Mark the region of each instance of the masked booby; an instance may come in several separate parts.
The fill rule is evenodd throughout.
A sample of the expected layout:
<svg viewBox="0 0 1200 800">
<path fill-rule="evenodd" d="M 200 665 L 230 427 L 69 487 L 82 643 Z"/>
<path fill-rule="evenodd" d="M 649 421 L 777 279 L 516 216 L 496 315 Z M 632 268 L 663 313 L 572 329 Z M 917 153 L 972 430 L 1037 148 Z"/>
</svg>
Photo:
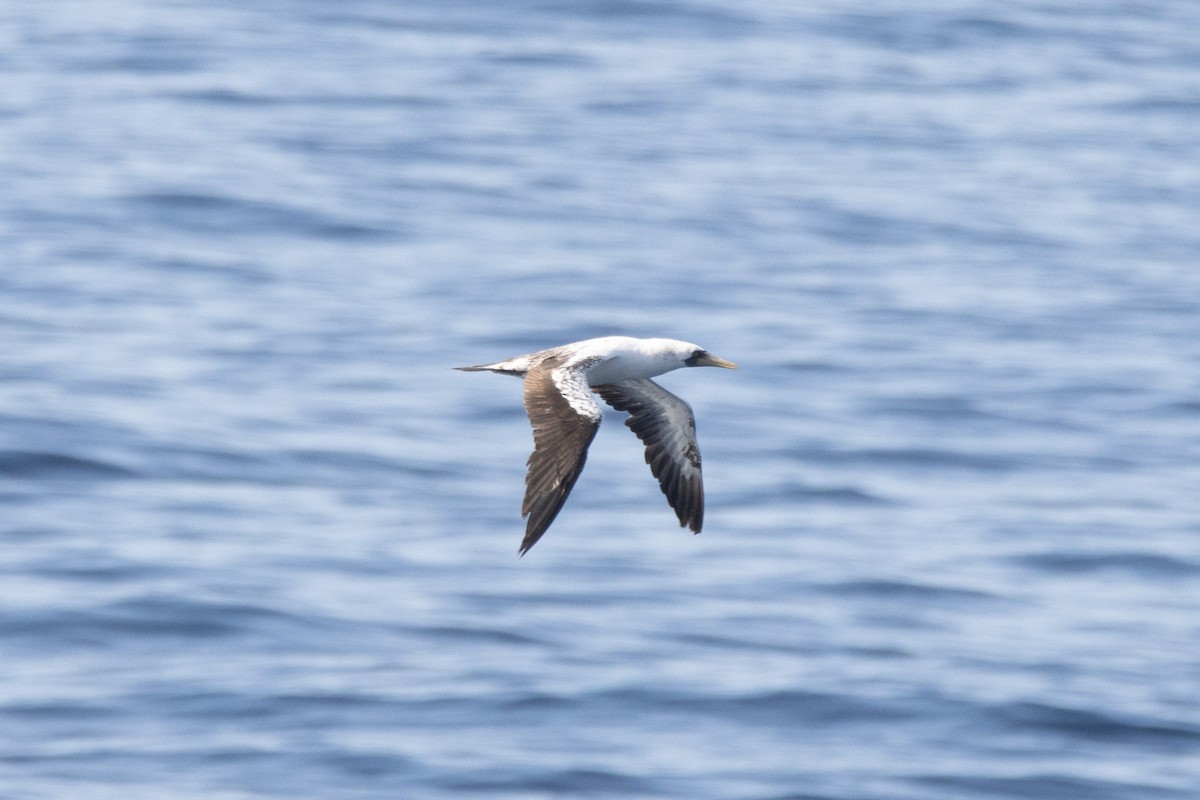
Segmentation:
<svg viewBox="0 0 1200 800">
<path fill-rule="evenodd" d="M 534 450 L 529 459 L 522 516 L 528 518 L 526 532 L 519 550 L 522 556 L 542 537 L 559 512 L 584 467 L 589 446 L 601 422 L 601 410 L 591 393 L 596 393 L 616 410 L 629 412 L 626 424 L 646 446 L 645 459 L 682 526 L 698 533 L 702 527 L 704 504 L 700 453 L 696 442 L 694 416 L 690 405 L 649 379 L 680 368 L 707 366 L 737 369 L 735 364 L 715 356 L 695 344 L 672 339 L 611 336 L 580 341 L 493 363 L 455 368 L 464 371 L 488 371 L 520 377 L 524 379 L 524 405 L 533 428 Z"/>
</svg>

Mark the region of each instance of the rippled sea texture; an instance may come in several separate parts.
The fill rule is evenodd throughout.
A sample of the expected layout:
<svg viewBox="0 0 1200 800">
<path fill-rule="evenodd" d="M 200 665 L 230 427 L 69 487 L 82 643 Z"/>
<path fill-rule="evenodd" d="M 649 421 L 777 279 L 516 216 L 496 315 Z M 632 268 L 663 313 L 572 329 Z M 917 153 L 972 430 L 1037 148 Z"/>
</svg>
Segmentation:
<svg viewBox="0 0 1200 800">
<path fill-rule="evenodd" d="M 804 3 L 619 0 L 491 3 L 68 1 L 6 4 L 0 20 L 0 740 L 2 798 L 645 798 L 881 800 L 1188 800 L 1200 796 L 1200 188 L 1200 7 L 1187 2 Z M 452 368 L 609 333 L 685 338 L 739 363 L 742 371 L 686 370 L 661 379 L 695 406 L 707 477 L 706 530 L 698 537 L 678 528 L 617 413 L 602 427 L 575 495 L 539 546 L 518 560 L 523 465 L 531 443 L 517 381 Z"/>
</svg>

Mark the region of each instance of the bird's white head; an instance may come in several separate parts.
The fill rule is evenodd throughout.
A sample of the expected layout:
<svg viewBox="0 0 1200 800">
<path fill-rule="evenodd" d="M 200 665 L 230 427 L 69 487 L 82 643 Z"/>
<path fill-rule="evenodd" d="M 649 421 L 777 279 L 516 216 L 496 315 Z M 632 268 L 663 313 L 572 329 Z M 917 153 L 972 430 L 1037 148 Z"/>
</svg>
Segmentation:
<svg viewBox="0 0 1200 800">
<path fill-rule="evenodd" d="M 702 348 L 697 347 L 683 360 L 686 367 L 699 367 L 703 366 L 718 367 L 729 369 L 738 369 L 737 365 L 734 363 L 716 356 L 707 351 Z"/>
<path fill-rule="evenodd" d="M 672 359 L 676 359 L 680 362 L 680 366 L 691 367 L 711 366 L 737 370 L 736 364 L 716 356 L 696 344 L 677 340 L 657 340 Z"/>
</svg>

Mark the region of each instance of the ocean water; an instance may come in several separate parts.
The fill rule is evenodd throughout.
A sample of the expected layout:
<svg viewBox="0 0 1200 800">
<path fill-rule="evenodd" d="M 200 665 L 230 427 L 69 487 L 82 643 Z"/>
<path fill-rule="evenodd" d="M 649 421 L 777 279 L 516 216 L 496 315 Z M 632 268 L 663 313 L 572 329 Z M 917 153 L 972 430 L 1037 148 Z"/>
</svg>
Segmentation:
<svg viewBox="0 0 1200 800">
<path fill-rule="evenodd" d="M 610 0 L 482 2 L 61 0 L 0 8 L 0 799 L 243 800 L 262 798 L 699 798 L 703 800 L 1189 800 L 1200 796 L 1200 42 L 1200 5 L 1183 1 L 813 3 Z M 679 529 L 617 413 L 609 413 L 575 493 L 544 540 L 519 559 L 524 462 L 532 443 L 516 380 L 449 369 L 607 333 L 686 338 L 742 365 L 741 371 L 685 370 L 660 379 L 695 407 L 709 503 L 701 536 Z"/>
</svg>

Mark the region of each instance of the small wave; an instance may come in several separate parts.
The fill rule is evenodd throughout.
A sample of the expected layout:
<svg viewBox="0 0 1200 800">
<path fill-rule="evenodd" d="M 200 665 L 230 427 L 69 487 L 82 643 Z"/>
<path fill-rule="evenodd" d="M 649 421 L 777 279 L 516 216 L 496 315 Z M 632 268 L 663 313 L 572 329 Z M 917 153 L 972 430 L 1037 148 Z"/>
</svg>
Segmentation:
<svg viewBox="0 0 1200 800">
<path fill-rule="evenodd" d="M 1080 738 L 1103 742 L 1113 742 L 1131 745 L 1142 744 L 1160 747 L 1172 742 L 1191 747 L 1200 742 L 1200 728 L 1193 724 L 1155 720 L 1123 718 L 1114 715 L 1037 703 L 1024 702 L 1008 705 L 998 711 L 1002 723 L 1014 729 L 1058 732 L 1074 739 Z"/>
<path fill-rule="evenodd" d="M 254 233 L 266 230 L 303 234 L 317 238 L 358 239 L 384 237 L 393 234 L 393 230 L 366 226 L 345 221 L 317 211 L 279 202 L 268 202 L 194 192 L 161 191 L 130 195 L 126 200 L 143 209 L 143 213 L 157 217 L 163 223 L 201 230 Z"/>
<path fill-rule="evenodd" d="M 916 779 L 917 783 L 952 791 L 955 796 L 986 797 L 1002 798 L 1006 800 L 1099 800 L 1125 800 L 1132 797 L 1153 796 L 1144 794 L 1145 788 L 1099 779 L 1088 779 L 1062 775 L 1044 774 L 1017 777 L 1007 776 L 929 776 Z"/>
<path fill-rule="evenodd" d="M 225 106 L 270 107 L 274 106 L 323 107 L 339 106 L 360 108 L 381 107 L 417 108 L 441 107 L 445 105 L 445 100 L 430 95 L 410 94 L 366 94 L 358 93 L 316 94 L 288 94 L 253 92 L 225 89 L 211 89 L 168 93 L 168 97 L 184 102 Z"/>
<path fill-rule="evenodd" d="M 74 702 L 63 700 L 41 701 L 28 701 L 20 700 L 0 706 L 5 716 L 14 719 L 24 719 L 27 723 L 45 720 L 58 723 L 69 722 L 88 722 L 120 717 L 120 710 L 111 705 L 100 705 L 93 702 Z"/>
<path fill-rule="evenodd" d="M 827 451 L 802 454 L 805 458 L 820 462 L 837 463 L 865 463 L 869 464 L 903 466 L 918 468 L 951 468 L 990 472 L 997 472 L 1014 470 L 1023 464 L 1020 460 L 1004 456 L 979 454 L 928 448 L 864 448 L 844 451 Z"/>
<path fill-rule="evenodd" d="M 0 475 L 5 476 L 31 478 L 121 478 L 136 475 L 133 471 L 119 465 L 96 459 L 43 451 L 0 451 Z"/>
<path fill-rule="evenodd" d="M 844 374 L 853 372 L 852 369 L 842 364 L 831 361 L 806 359 L 808 360 L 784 360 L 775 366 L 780 370 L 797 372 L 807 374 Z"/>
<path fill-rule="evenodd" d="M 1191 414 L 1200 414 L 1200 400 L 1196 400 L 1194 401 L 1182 401 L 1169 406 L 1171 409 Z"/>
<path fill-rule="evenodd" d="M 583 769 L 569 769 L 540 772 L 521 771 L 502 778 L 492 775 L 461 779 L 450 784 L 447 788 L 467 793 L 482 792 L 527 795 L 531 792 L 573 796 L 601 793 L 628 796 L 638 795 L 642 796 L 662 794 L 662 789 L 655 781 L 607 770 Z"/>
<path fill-rule="evenodd" d="M 536 645 L 545 643 L 540 640 L 523 634 L 497 628 L 484 628 L 457 626 L 435 626 L 419 629 L 420 632 L 439 640 L 448 639 L 466 642 L 477 642 L 487 644 Z"/>
<path fill-rule="evenodd" d="M 1142 552 L 1089 553 L 1069 552 L 1049 552 L 1016 557 L 1011 560 L 1020 565 L 1048 572 L 1067 574 L 1087 574 L 1114 571 L 1124 571 L 1149 577 L 1188 577 L 1200 574 L 1200 563 L 1164 555 Z"/>
<path fill-rule="evenodd" d="M 170 446 L 144 447 L 142 453 L 145 457 L 144 470 L 146 474 L 156 478 L 222 481 L 267 480 L 270 473 L 270 462 L 260 455 L 225 449 L 211 449 L 196 447 Z"/>
<path fill-rule="evenodd" d="M 1102 110 L 1109 110 L 1124 113 L 1142 114 L 1155 113 L 1168 113 L 1186 116 L 1194 116 L 1200 113 L 1200 98 L 1192 96 L 1148 96 L 1132 100 L 1101 104 L 1097 106 Z"/>
<path fill-rule="evenodd" d="M 757 28 L 759 21 L 757 17 L 714 5 L 710 7 L 697 4 L 652 2 L 641 0 L 606 0 L 602 2 L 577 0 L 567 3 L 560 3 L 559 8 L 584 18 L 593 17 L 616 22 L 632 22 L 642 26 L 668 26 L 672 30 L 697 30 L 713 36 L 728 36 L 747 33 Z"/>
<path fill-rule="evenodd" d="M 86 558 L 70 560 L 60 558 L 32 564 L 27 569 L 28 573 L 54 579 L 105 584 L 167 576 L 173 572 L 168 568 L 158 565 L 121 560 L 111 557 L 99 556 L 89 553 Z"/>
<path fill-rule="evenodd" d="M 898 703 L 844 694 L 789 690 L 729 695 L 703 694 L 639 687 L 631 687 L 572 695 L 538 693 L 511 698 L 504 706 L 510 710 L 571 714 L 607 716 L 618 711 L 639 715 L 658 713 L 711 717 L 733 724 L 766 726 L 787 725 L 837 725 L 909 718 L 914 711 Z"/>
<path fill-rule="evenodd" d="M 143 53 L 96 61 L 86 64 L 86 73 L 91 74 L 98 70 L 108 70 L 141 74 L 179 74 L 191 72 L 200 69 L 203 65 L 202 60 L 177 53 L 147 51 Z"/>
<path fill-rule="evenodd" d="M 596 63 L 594 59 L 576 52 L 561 50 L 523 50 L 518 52 L 491 52 L 481 55 L 486 60 L 497 64 L 530 67 L 592 67 Z"/>
<path fill-rule="evenodd" d="M 891 580 L 861 580 L 829 584 L 824 587 L 826 592 L 839 595 L 854 595 L 892 599 L 908 599 L 987 600 L 996 599 L 994 595 L 976 590 L 957 587 L 915 583 Z"/>
<path fill-rule="evenodd" d="M 979 408 L 978 404 L 966 397 L 950 395 L 945 396 L 901 397 L 879 401 L 871 405 L 872 412 L 933 419 L 939 421 L 958 420 L 994 420 L 1002 418 Z"/>
<path fill-rule="evenodd" d="M 730 505 L 757 507 L 766 502 L 774 503 L 783 500 L 796 500 L 808 505 L 826 504 L 836 506 L 863 507 L 894 506 L 895 502 L 882 496 L 851 486 L 818 487 L 796 484 L 758 486 L 754 489 L 740 492 L 730 501 Z"/>
<path fill-rule="evenodd" d="M 630 689 L 603 692 L 589 698 L 607 705 L 614 703 L 642 709 L 662 708 L 668 710 L 681 710 L 691 714 L 702 714 L 749 724 L 843 724 L 847 722 L 889 720 L 909 717 L 912 712 L 887 702 L 842 694 L 787 690 L 727 696 L 691 694 L 641 689 Z"/>
<path fill-rule="evenodd" d="M 873 506 L 894 504 L 887 499 L 855 487 L 828 487 L 794 486 L 775 494 L 812 501 L 856 506 L 869 505 Z"/>
<path fill-rule="evenodd" d="M 57 610 L 0 617 L 0 633 L 10 637 L 29 636 L 40 642 L 113 643 L 114 637 L 201 639 L 222 638 L 260 629 L 264 623 L 282 621 L 311 628 L 311 619 L 301 620 L 281 611 L 247 604 L 225 603 L 168 597 L 163 596 L 121 601 L 93 610 Z"/>
<path fill-rule="evenodd" d="M 388 474 L 414 475 L 433 478 L 444 477 L 447 471 L 442 464 L 419 462 L 415 458 L 405 459 L 383 456 L 362 452 L 308 449 L 285 452 L 283 457 L 299 466 L 306 466 L 312 468 L 326 468 L 341 472 L 376 472 Z"/>
<path fill-rule="evenodd" d="M 361 778 L 377 778 L 386 776 L 397 778 L 412 774 L 415 761 L 389 753 L 361 752 L 343 752 L 322 754 L 316 759 L 340 773 Z"/>
</svg>

